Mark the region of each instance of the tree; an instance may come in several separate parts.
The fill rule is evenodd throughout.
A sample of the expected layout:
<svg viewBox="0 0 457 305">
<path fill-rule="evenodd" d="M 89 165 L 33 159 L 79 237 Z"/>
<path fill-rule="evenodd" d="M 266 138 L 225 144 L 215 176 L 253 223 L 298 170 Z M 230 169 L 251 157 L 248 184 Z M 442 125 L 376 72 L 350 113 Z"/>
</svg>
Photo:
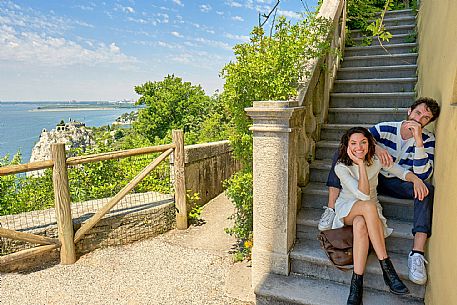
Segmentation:
<svg viewBox="0 0 457 305">
<path fill-rule="evenodd" d="M 147 82 L 140 86 L 135 86 L 135 91 L 141 96 L 137 103 L 146 107 L 139 110 L 138 120 L 134 124 L 134 129 L 155 144 L 158 139 L 163 139 L 170 134 L 172 129 L 183 129 L 186 133 L 191 132 L 195 132 L 199 130 L 202 122 L 206 119 L 211 107 L 211 98 L 206 95 L 200 85 L 195 86 L 188 82 L 183 82 L 182 79 L 173 75 L 168 75 L 162 81 L 152 82 Z"/>
</svg>

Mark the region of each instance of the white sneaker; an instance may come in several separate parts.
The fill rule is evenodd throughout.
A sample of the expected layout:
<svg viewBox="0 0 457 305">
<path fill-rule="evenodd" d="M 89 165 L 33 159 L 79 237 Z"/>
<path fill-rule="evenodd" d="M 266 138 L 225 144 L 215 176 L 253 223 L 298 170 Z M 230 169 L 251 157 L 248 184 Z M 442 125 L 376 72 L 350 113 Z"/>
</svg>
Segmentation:
<svg viewBox="0 0 457 305">
<path fill-rule="evenodd" d="M 415 253 L 411 255 L 411 251 L 408 257 L 409 279 L 413 282 L 420 285 L 424 285 L 425 284 L 427 280 L 427 276 L 425 264 L 427 263 L 428 265 L 428 261 L 424 258 L 424 256 L 418 253 Z"/>
<path fill-rule="evenodd" d="M 321 231 L 323 231 L 328 230 L 332 228 L 333 221 L 335 216 L 335 211 L 331 208 L 325 206 L 323 207 L 325 210 L 321 217 L 318 225 L 318 229 Z"/>
</svg>

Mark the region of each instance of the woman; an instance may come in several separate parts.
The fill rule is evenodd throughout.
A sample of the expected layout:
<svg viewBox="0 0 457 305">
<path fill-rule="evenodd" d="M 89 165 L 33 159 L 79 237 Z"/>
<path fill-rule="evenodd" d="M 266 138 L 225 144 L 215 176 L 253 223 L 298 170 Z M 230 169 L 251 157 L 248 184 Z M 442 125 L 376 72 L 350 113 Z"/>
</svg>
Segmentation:
<svg viewBox="0 0 457 305">
<path fill-rule="evenodd" d="M 363 276 L 366 264 L 370 241 L 382 268 L 385 284 L 389 286 L 391 292 L 397 294 L 408 294 L 409 290 L 399 278 L 386 252 L 385 237 L 389 236 L 393 229 L 387 227 L 386 220 L 382 214 L 382 209 L 377 198 L 376 188 L 378 180 L 378 174 L 382 166 L 380 162 L 375 155 L 375 140 L 366 128 L 360 127 L 354 127 L 345 132 L 341 140 L 338 157 L 338 162 L 335 167 L 335 172 L 341 180 L 342 188 L 335 205 L 336 216 L 333 222 L 332 228 L 339 228 L 348 225 L 352 225 L 354 238 L 353 247 L 354 269 L 351 282 L 347 305 L 361 304 L 363 291 Z M 391 168 L 383 168 L 403 180 L 413 182 L 416 190 L 422 192 L 429 192 L 424 183 L 414 174 L 395 163 Z"/>
</svg>

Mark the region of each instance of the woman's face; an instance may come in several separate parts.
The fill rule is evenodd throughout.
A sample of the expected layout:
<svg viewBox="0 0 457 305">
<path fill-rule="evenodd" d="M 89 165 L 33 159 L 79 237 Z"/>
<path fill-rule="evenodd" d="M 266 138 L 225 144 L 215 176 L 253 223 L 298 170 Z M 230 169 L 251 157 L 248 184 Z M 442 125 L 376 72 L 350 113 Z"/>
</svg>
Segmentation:
<svg viewBox="0 0 457 305">
<path fill-rule="evenodd" d="M 358 158 L 360 159 L 364 159 L 368 152 L 368 147 L 369 143 L 367 137 L 360 133 L 355 133 L 350 136 L 348 144 L 348 147 L 353 154 Z"/>
</svg>

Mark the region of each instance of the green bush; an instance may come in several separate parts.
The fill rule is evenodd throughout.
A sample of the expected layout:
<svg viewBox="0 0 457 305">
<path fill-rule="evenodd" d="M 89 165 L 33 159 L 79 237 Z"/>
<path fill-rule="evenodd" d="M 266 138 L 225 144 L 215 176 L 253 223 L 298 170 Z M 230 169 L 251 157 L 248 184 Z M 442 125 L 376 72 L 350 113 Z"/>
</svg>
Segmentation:
<svg viewBox="0 0 457 305">
<path fill-rule="evenodd" d="M 296 96 L 298 84 L 305 74 L 304 63 L 308 60 L 320 56 L 330 50 L 329 41 L 324 38 L 329 34 L 330 22 L 313 14 L 295 24 L 282 17 L 278 20 L 274 33 L 270 36 L 266 34 L 262 28 L 255 27 L 251 33 L 250 42 L 236 45 L 234 49 L 236 60 L 226 65 L 223 69 L 221 74 L 225 79 L 224 91 L 221 96 L 230 114 L 230 120 L 227 131 L 236 158 L 242 162 L 243 170 L 225 182 L 228 197 L 232 200 L 235 206 L 234 226 L 225 231 L 233 235 L 238 239 L 239 248 L 235 258 L 249 258 L 252 242 L 253 209 L 252 188 L 252 135 L 249 129 L 252 123 L 245 113 L 245 108 L 252 106 L 252 101 L 265 100 L 285 100 Z"/>
<path fill-rule="evenodd" d="M 227 233 L 236 237 L 239 243 L 239 251 L 244 257 L 250 255 L 250 248 L 246 246 L 246 242 L 252 242 L 253 218 L 253 203 L 252 172 L 248 171 L 242 171 L 235 174 L 229 179 L 224 182 L 224 186 L 226 189 L 227 196 L 231 199 L 235 207 L 235 212 L 231 217 L 234 221 L 233 227 L 225 229 Z"/>
</svg>

